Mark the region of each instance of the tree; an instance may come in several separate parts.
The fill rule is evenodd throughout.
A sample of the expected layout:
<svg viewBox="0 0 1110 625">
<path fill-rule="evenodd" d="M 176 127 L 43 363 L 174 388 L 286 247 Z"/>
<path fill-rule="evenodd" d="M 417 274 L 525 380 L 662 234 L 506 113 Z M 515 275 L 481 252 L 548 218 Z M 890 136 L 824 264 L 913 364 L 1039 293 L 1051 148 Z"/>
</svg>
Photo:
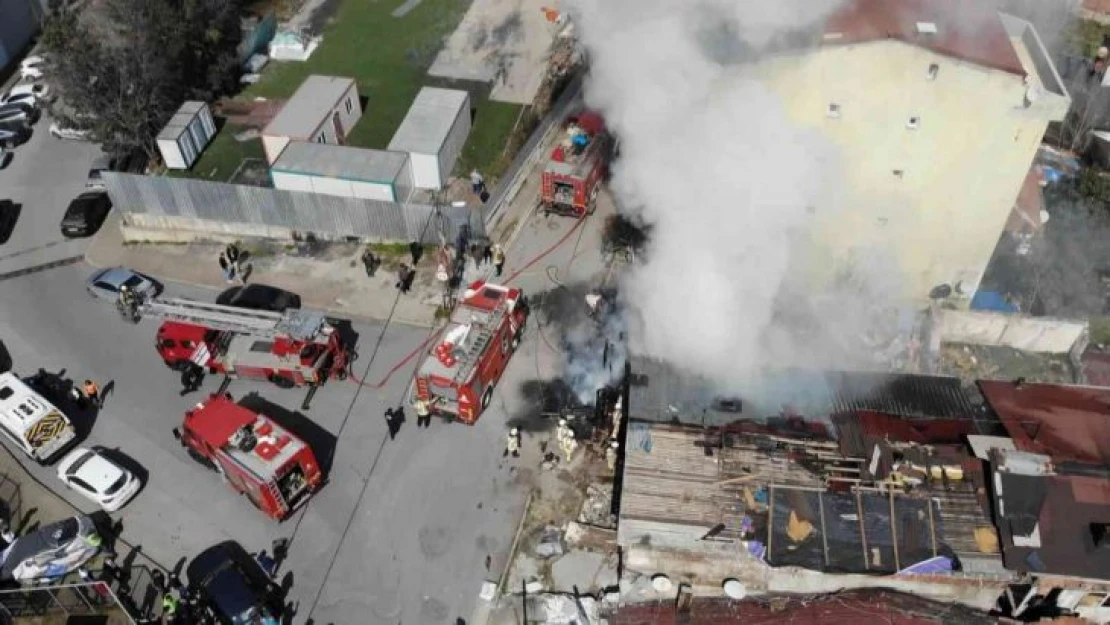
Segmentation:
<svg viewBox="0 0 1110 625">
<path fill-rule="evenodd" d="M 81 14 L 63 9 L 50 17 L 43 29 L 42 44 L 51 57 L 53 82 L 63 104 L 54 114 L 86 129 L 112 153 L 142 150 L 152 159 L 156 157 L 155 139 L 164 124 L 185 99 L 211 100 L 234 89 L 239 71 L 237 48 L 240 38 L 238 1 L 220 0 L 110 0 Z"/>
</svg>

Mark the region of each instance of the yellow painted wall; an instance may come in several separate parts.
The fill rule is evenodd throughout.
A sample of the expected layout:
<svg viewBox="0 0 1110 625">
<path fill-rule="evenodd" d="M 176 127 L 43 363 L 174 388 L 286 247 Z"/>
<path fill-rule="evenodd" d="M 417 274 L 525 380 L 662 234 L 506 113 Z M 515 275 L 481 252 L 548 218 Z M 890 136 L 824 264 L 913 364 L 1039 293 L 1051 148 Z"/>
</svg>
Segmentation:
<svg viewBox="0 0 1110 625">
<path fill-rule="evenodd" d="M 852 248 L 885 250 L 898 264 L 905 297 L 922 300 L 935 285 L 961 282 L 968 296 L 973 293 L 991 256 L 1050 119 L 1059 117 L 1067 98 L 1051 95 L 1024 107 L 1026 89 L 1022 77 L 968 63 L 892 39 L 853 45 L 828 45 L 804 54 L 767 59 L 754 69 L 758 78 L 780 96 L 792 120 L 820 131 L 840 148 L 846 196 L 841 207 L 816 207 L 818 251 L 842 260 Z M 826 278 L 834 263 L 814 261 Z M 840 118 L 828 117 L 828 104 L 839 104 Z M 920 118 L 917 130 L 906 128 L 910 117 Z M 929 66 L 939 65 L 935 80 L 928 80 Z M 903 170 L 901 179 L 892 171 Z"/>
</svg>

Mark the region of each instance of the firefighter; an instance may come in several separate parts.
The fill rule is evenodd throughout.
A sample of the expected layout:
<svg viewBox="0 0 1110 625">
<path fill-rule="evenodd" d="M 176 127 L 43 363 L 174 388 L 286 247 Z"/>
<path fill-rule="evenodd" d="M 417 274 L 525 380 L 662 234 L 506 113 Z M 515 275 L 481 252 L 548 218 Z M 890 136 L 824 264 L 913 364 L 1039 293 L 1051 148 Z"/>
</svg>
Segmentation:
<svg viewBox="0 0 1110 625">
<path fill-rule="evenodd" d="M 504 251 L 500 244 L 494 244 L 492 251 L 492 259 L 497 277 L 501 277 L 506 259 Z"/>
<path fill-rule="evenodd" d="M 569 426 L 567 418 L 560 418 L 558 424 L 556 434 L 558 443 L 562 445 L 565 439 L 574 437 L 573 432 Z"/>
<path fill-rule="evenodd" d="M 601 310 L 601 307 L 603 300 L 602 296 L 596 292 L 590 292 L 585 297 L 585 299 L 587 306 L 588 315 L 593 318 L 597 318 Z"/>
<path fill-rule="evenodd" d="M 609 444 L 606 451 L 606 459 L 607 465 L 610 471 L 615 471 L 618 454 L 619 442 L 614 438 L 609 439 Z"/>
<path fill-rule="evenodd" d="M 519 451 L 521 444 L 521 436 L 518 428 L 514 427 L 509 430 L 506 441 L 506 447 L 502 457 L 510 456 L 510 455 L 515 458 L 519 457 Z"/>
<path fill-rule="evenodd" d="M 203 368 L 194 363 L 190 363 L 182 370 L 181 379 L 181 383 L 183 388 L 180 394 L 182 396 L 195 391 L 199 390 L 203 380 L 204 374 Z"/>
<path fill-rule="evenodd" d="M 440 401 L 440 397 L 433 397 L 430 401 L 419 398 L 416 399 L 413 405 L 417 415 L 417 427 L 430 427 L 431 416 L 436 404 Z"/>
<path fill-rule="evenodd" d="M 163 595 L 162 600 L 162 613 L 163 619 L 167 622 L 174 622 L 176 618 L 179 602 L 171 590 L 168 589 Z"/>
<path fill-rule="evenodd" d="M 100 397 L 100 391 L 98 385 L 90 379 L 85 379 L 83 386 L 84 397 L 94 406 L 98 408 L 101 408 Z"/>
<path fill-rule="evenodd" d="M 131 321 L 137 321 L 137 311 L 138 303 L 135 295 L 128 286 L 124 285 L 120 287 L 119 301 L 118 304 L 121 314 L 127 319 Z"/>
<path fill-rule="evenodd" d="M 566 460 L 566 462 L 570 462 L 574 453 L 578 446 L 577 440 L 574 437 L 573 433 L 570 433 L 560 441 L 560 445 Z"/>
</svg>

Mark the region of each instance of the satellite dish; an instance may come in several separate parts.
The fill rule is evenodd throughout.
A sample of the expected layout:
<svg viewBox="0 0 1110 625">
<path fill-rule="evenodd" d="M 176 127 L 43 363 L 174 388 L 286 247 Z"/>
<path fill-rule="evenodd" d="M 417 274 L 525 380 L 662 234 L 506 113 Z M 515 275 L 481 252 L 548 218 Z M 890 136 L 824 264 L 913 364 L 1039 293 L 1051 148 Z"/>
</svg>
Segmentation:
<svg viewBox="0 0 1110 625">
<path fill-rule="evenodd" d="M 724 582 L 723 587 L 724 593 L 730 598 L 739 600 L 746 597 L 746 587 L 742 583 L 735 579 L 729 579 Z"/>
<path fill-rule="evenodd" d="M 660 593 L 665 593 L 671 591 L 674 586 L 670 579 L 664 574 L 658 574 L 653 576 L 651 582 L 654 589 Z"/>
</svg>

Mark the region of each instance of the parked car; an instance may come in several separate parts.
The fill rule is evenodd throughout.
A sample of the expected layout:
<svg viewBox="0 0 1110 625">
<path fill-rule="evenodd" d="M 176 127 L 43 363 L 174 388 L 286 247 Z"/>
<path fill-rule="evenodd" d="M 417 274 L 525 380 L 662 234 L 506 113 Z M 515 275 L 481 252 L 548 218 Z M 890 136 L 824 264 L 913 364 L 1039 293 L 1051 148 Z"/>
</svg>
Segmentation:
<svg viewBox="0 0 1110 625">
<path fill-rule="evenodd" d="M 32 532 L 20 536 L 0 554 L 0 580 L 13 580 L 21 582 L 60 578 L 81 566 L 98 553 L 102 540 L 91 518 L 85 515 L 79 515 L 44 525 Z"/>
<path fill-rule="evenodd" d="M 10 238 L 13 232 L 19 216 L 21 206 L 9 199 L 2 199 L 0 202 L 0 244 L 6 243 Z"/>
<path fill-rule="evenodd" d="M 38 107 L 40 103 L 38 99 L 33 93 L 19 93 L 15 94 L 7 93 L 0 97 L 0 105 L 16 103 L 25 103 L 33 106 Z"/>
<path fill-rule="evenodd" d="M 31 130 L 25 124 L 0 122 L 0 146 L 9 149 L 16 147 L 24 143 L 30 138 Z"/>
<path fill-rule="evenodd" d="M 280 587 L 269 578 L 258 563 L 235 541 L 227 541 L 209 548 L 194 557 L 186 569 L 187 579 L 192 596 L 197 597 L 202 607 L 221 624 L 230 625 L 258 623 L 264 615 L 277 619 L 281 617 L 283 606 Z"/>
<path fill-rule="evenodd" d="M 8 113 L 19 112 L 27 116 L 30 124 L 33 124 L 41 118 L 41 111 L 35 106 L 25 101 L 17 101 L 19 100 L 0 105 L 0 117 L 5 117 Z"/>
<path fill-rule="evenodd" d="M 86 188 L 95 189 L 101 189 L 106 187 L 101 174 L 105 171 L 130 171 L 137 161 L 135 157 L 131 155 L 121 155 L 113 156 L 102 154 L 94 159 L 89 171 L 86 183 Z"/>
<path fill-rule="evenodd" d="M 155 297 L 161 293 L 161 286 L 153 279 L 145 275 L 123 267 L 115 267 L 103 269 L 93 274 L 86 283 L 86 291 L 93 297 L 114 302 L 118 300 L 120 287 L 125 286 L 135 294 L 145 298 Z"/>
<path fill-rule="evenodd" d="M 86 498 L 96 503 L 107 512 L 113 512 L 118 510 L 137 494 L 141 487 L 141 482 L 135 475 L 96 451 L 85 448 L 76 448 L 63 459 L 58 466 L 57 475 L 66 486 Z"/>
<path fill-rule="evenodd" d="M 41 54 L 39 55 L 31 55 L 23 59 L 20 64 L 21 72 L 33 68 L 38 68 L 43 71 L 49 59 L 48 55 Z"/>
<path fill-rule="evenodd" d="M 57 122 L 53 122 L 49 129 L 50 134 L 56 138 L 70 140 L 86 140 L 90 138 L 91 131 L 74 128 L 66 127 Z"/>
<path fill-rule="evenodd" d="M 32 123 L 31 118 L 27 113 L 22 110 L 16 109 L 10 109 L 0 114 L 0 123 L 17 123 L 29 127 Z"/>
<path fill-rule="evenodd" d="M 37 80 L 44 77 L 44 72 L 43 65 L 31 65 L 29 66 L 22 66 L 20 69 L 20 78 L 26 80 Z"/>
<path fill-rule="evenodd" d="M 42 82 L 22 81 L 11 88 L 7 93 L 7 97 L 30 94 L 40 101 L 46 101 L 50 96 L 50 89 L 48 85 Z M 1 99 L 0 103 L 4 103 Z"/>
<path fill-rule="evenodd" d="M 217 304 L 232 306 L 248 309 L 282 312 L 288 309 L 301 309 L 301 299 L 299 295 L 279 288 L 258 283 L 254 283 L 246 286 L 230 288 L 219 295 L 216 300 Z"/>
<path fill-rule="evenodd" d="M 100 191 L 89 191 L 82 194 L 71 202 L 64 215 L 60 225 L 63 236 L 68 238 L 90 236 L 98 231 L 110 211 L 112 205 L 107 193 Z"/>
</svg>

